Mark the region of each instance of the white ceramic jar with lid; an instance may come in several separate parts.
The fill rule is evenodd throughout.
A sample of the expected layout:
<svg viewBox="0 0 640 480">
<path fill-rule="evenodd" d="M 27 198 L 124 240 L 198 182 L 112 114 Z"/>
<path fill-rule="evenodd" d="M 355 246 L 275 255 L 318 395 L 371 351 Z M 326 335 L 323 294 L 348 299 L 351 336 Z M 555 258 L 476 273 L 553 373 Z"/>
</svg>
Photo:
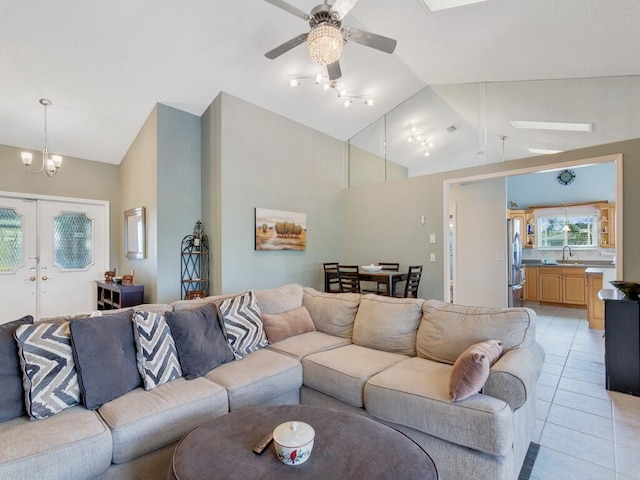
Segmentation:
<svg viewBox="0 0 640 480">
<path fill-rule="evenodd" d="M 314 444 L 315 432 L 313 428 L 307 423 L 296 421 L 290 421 L 281 424 L 275 428 L 273 433 L 274 447 L 279 460 L 288 465 L 298 465 L 303 463 L 309 459 Z"/>
</svg>

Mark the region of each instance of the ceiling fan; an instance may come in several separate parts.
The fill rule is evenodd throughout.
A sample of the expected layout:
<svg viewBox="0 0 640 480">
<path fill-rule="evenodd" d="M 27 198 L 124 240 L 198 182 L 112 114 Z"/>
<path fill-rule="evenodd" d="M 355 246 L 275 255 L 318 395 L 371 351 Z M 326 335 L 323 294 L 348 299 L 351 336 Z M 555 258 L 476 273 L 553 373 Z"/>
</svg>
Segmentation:
<svg viewBox="0 0 640 480">
<path fill-rule="evenodd" d="M 397 44 L 396 40 L 350 27 L 342 26 L 342 21 L 359 0 L 336 0 L 333 5 L 329 5 L 326 0 L 321 4 L 314 7 L 309 14 L 281 0 L 265 0 L 265 1 L 290 13 L 308 22 L 310 29 L 309 33 L 304 33 L 284 43 L 265 54 L 267 58 L 274 59 L 306 41 L 308 45 L 309 53 L 313 61 L 321 65 L 326 65 L 330 81 L 336 80 L 341 77 L 339 58 L 345 43 L 352 41 L 388 53 L 393 53 Z"/>
</svg>

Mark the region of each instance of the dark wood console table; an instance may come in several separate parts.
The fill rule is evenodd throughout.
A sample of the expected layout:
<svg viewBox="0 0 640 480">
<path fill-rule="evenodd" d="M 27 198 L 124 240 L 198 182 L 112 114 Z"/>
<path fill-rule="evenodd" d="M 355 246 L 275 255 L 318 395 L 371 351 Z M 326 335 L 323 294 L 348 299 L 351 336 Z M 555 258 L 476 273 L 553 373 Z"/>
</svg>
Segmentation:
<svg viewBox="0 0 640 480">
<path fill-rule="evenodd" d="M 598 295 L 605 301 L 605 351 L 606 389 L 640 396 L 640 300 L 629 300 L 613 292 L 608 298 L 602 289 Z"/>
<path fill-rule="evenodd" d="M 129 307 L 142 304 L 144 295 L 144 285 L 124 285 L 116 283 L 112 283 L 96 282 L 97 286 L 97 306 L 98 310 L 109 310 Z"/>
</svg>

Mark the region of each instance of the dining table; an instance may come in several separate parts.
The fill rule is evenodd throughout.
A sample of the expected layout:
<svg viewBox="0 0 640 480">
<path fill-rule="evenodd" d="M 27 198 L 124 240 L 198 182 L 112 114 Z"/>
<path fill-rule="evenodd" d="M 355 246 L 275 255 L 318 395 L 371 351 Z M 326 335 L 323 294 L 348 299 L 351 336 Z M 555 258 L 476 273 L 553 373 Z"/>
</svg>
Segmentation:
<svg viewBox="0 0 640 480">
<path fill-rule="evenodd" d="M 396 285 L 401 282 L 406 281 L 408 275 L 406 272 L 402 272 L 387 270 L 381 270 L 376 272 L 366 271 L 360 268 L 358 272 L 358 276 L 361 281 L 375 282 L 386 286 L 385 291 L 380 294 L 387 296 L 394 296 Z M 330 280 L 338 277 L 337 269 L 327 269 L 325 272 L 324 287 L 325 285 L 325 292 L 330 292 L 330 288 L 329 286 Z"/>
</svg>

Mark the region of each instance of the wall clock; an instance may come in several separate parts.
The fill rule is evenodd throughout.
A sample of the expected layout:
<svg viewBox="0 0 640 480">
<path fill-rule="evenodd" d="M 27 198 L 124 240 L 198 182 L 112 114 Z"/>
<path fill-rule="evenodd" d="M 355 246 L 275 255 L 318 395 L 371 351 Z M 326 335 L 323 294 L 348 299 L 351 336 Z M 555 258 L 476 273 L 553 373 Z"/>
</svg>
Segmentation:
<svg viewBox="0 0 640 480">
<path fill-rule="evenodd" d="M 563 185 L 567 185 L 574 181 L 575 177 L 576 176 L 574 171 L 567 169 L 565 169 L 558 174 L 557 178 L 559 182 Z"/>
</svg>

